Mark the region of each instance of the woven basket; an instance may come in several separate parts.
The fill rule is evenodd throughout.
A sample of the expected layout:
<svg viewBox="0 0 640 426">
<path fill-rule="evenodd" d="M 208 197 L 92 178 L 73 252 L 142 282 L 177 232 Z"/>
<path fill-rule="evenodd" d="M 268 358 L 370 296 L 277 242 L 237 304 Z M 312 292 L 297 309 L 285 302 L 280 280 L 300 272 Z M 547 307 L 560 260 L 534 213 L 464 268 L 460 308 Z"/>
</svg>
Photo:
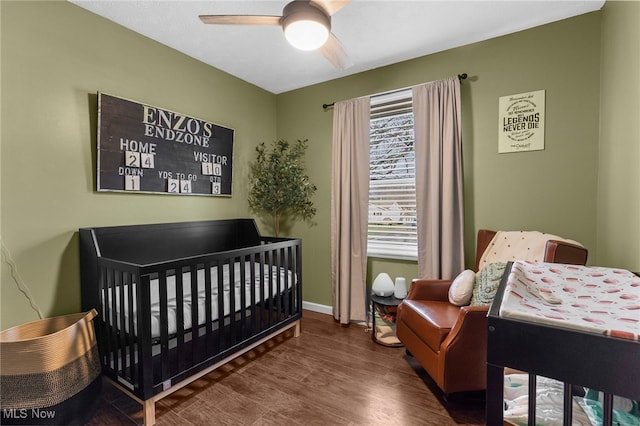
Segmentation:
<svg viewBox="0 0 640 426">
<path fill-rule="evenodd" d="M 100 363 L 92 319 L 98 314 L 94 309 L 88 312 L 43 319 L 20 325 L 0 332 L 0 394 L 1 424 L 73 424 L 84 423 L 97 405 L 101 390 Z"/>
</svg>

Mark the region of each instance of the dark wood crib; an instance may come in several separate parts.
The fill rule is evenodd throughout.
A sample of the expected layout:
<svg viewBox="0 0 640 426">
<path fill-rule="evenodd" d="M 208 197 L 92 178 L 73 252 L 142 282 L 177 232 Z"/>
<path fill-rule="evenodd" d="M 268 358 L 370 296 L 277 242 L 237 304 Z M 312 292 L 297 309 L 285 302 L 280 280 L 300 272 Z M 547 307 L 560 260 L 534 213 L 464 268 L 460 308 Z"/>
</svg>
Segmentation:
<svg viewBox="0 0 640 426">
<path fill-rule="evenodd" d="M 103 373 L 144 406 L 145 425 L 155 424 L 155 402 L 287 329 L 294 328 L 296 337 L 300 333 L 299 324 L 302 313 L 302 270 L 301 239 L 262 237 L 252 219 L 233 219 L 177 223 L 85 228 L 79 229 L 81 267 L 82 307 L 85 311 L 95 308 L 99 313 L 94 321 Z"/>
</svg>

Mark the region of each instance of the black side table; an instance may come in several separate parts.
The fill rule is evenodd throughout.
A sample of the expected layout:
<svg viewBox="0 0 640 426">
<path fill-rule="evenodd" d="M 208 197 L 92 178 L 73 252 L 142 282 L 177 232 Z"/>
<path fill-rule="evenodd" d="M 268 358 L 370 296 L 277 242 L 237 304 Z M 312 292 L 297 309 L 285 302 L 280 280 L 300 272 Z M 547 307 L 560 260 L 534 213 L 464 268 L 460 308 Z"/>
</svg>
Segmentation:
<svg viewBox="0 0 640 426">
<path fill-rule="evenodd" d="M 397 338 L 395 334 L 396 323 L 396 314 L 398 305 L 402 302 L 402 299 L 398 299 L 392 296 L 386 297 L 371 295 L 372 334 L 372 340 L 377 343 L 385 346 L 394 347 L 402 347 L 403 345 Z"/>
</svg>

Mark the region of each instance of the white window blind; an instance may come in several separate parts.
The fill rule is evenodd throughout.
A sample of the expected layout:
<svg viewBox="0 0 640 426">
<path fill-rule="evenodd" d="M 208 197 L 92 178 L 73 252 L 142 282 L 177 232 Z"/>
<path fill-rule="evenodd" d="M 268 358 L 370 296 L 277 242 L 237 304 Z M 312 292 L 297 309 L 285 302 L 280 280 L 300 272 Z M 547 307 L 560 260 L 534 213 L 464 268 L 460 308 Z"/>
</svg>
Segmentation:
<svg viewBox="0 0 640 426">
<path fill-rule="evenodd" d="M 368 235 L 368 255 L 375 257 L 417 260 L 417 231 L 416 208 L 414 131 L 411 89 L 372 97 L 370 113 L 370 173 Z"/>
</svg>

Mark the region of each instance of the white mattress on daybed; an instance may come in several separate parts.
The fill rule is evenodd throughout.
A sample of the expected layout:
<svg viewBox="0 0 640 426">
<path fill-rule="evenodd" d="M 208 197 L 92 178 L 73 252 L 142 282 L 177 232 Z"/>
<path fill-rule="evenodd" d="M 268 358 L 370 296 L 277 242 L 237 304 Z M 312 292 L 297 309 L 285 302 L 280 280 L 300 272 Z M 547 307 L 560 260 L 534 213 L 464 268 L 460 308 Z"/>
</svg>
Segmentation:
<svg viewBox="0 0 640 426">
<path fill-rule="evenodd" d="M 262 293 L 266 299 L 278 294 L 278 274 L 280 278 L 280 292 L 291 287 L 294 282 L 294 277 L 288 269 L 271 266 L 271 275 L 269 271 L 269 265 L 264 265 L 262 269 L 259 263 L 254 263 L 254 277 L 251 276 L 251 262 L 245 262 L 245 299 L 244 308 L 251 306 L 252 283 L 254 283 L 255 303 L 260 302 Z M 166 282 L 167 292 L 167 312 L 168 336 L 177 333 L 177 314 L 176 283 L 175 276 L 167 276 Z M 159 280 L 154 278 L 150 281 L 151 291 L 151 332 L 152 338 L 158 338 L 161 334 Z M 186 271 L 183 275 L 183 330 L 188 331 L 192 325 L 191 273 Z M 198 325 L 203 325 L 206 320 L 206 311 L 205 269 L 199 269 L 197 273 L 198 293 L 197 297 L 198 309 Z M 218 267 L 211 267 L 211 314 L 212 320 L 218 320 Z M 234 304 L 237 313 L 242 309 L 242 298 L 241 265 L 238 261 L 234 265 L 234 293 L 235 297 Z M 120 307 L 125 306 L 125 330 L 129 333 L 129 317 L 131 313 L 126 309 L 129 305 L 128 300 L 128 289 L 125 284 L 124 304 L 121 303 L 120 291 L 116 290 L 116 306 L 115 321 L 120 329 L 121 318 Z M 230 282 L 229 265 L 225 263 L 223 267 L 224 316 L 230 315 Z M 133 283 L 133 316 L 134 330 L 137 330 L 136 299 L 136 284 Z M 263 292 L 260 291 L 260 278 L 263 274 Z M 109 291 L 108 307 L 112 307 L 111 298 L 111 291 Z M 107 316 L 107 321 L 113 324 L 113 316 Z"/>
</svg>

